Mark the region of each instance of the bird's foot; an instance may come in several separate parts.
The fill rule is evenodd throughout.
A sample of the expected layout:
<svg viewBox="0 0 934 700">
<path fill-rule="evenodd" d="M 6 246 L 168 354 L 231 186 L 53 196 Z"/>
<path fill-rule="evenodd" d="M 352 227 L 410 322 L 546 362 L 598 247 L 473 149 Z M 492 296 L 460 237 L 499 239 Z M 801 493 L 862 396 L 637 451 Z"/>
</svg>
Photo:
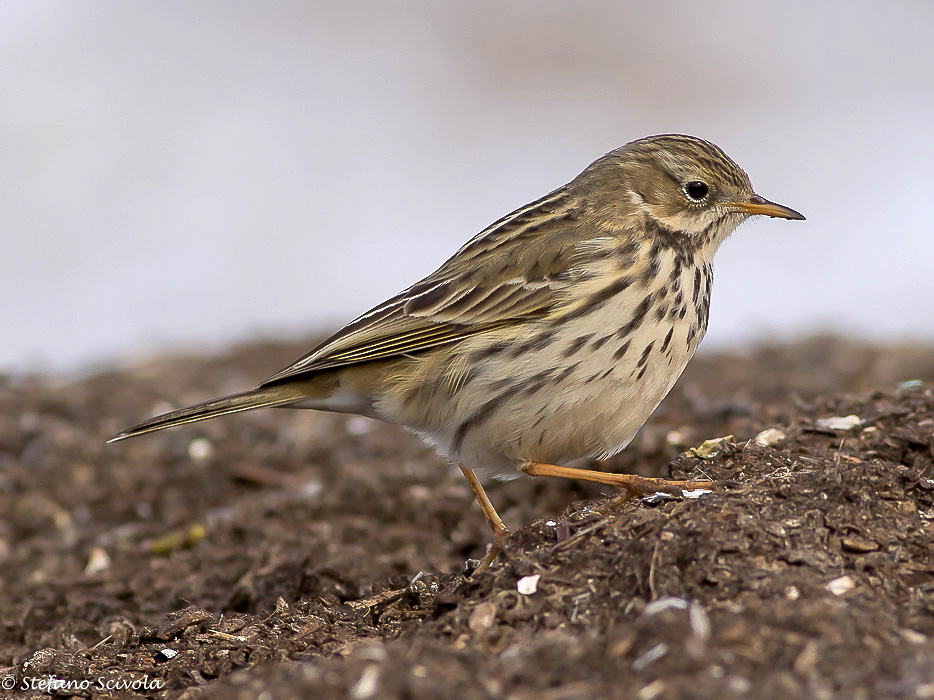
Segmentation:
<svg viewBox="0 0 934 700">
<path fill-rule="evenodd" d="M 486 555 L 477 567 L 470 575 L 471 577 L 488 569 L 500 554 L 505 553 L 504 544 L 511 534 L 509 530 L 505 528 L 498 532 L 494 532 L 493 540 Z"/>
<path fill-rule="evenodd" d="M 662 492 L 675 496 L 681 496 L 683 490 L 688 490 L 709 488 L 713 482 L 700 480 L 672 480 L 624 474 L 610 473 L 566 467 L 535 462 L 531 462 L 520 467 L 523 472 L 532 476 L 547 476 L 592 481 L 618 487 L 627 491 L 629 497 L 640 497 L 651 493 Z"/>
</svg>

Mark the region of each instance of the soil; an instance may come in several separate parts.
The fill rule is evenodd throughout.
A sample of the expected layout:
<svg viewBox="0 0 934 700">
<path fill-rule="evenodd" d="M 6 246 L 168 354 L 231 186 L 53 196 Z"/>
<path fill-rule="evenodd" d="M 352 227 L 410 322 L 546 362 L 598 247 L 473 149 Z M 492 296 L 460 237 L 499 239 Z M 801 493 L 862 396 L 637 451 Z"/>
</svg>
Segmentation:
<svg viewBox="0 0 934 700">
<path fill-rule="evenodd" d="M 604 469 L 714 481 L 708 493 L 626 500 L 608 487 L 529 477 L 488 484 L 489 495 L 515 533 L 491 570 L 466 578 L 491 536 L 461 475 L 402 429 L 358 417 L 285 410 L 258 411 L 106 446 L 105 438 L 154 412 L 253 385 L 302 353 L 310 344 L 256 344 L 216 357 L 167 358 L 75 380 L 20 376 L 0 379 L 0 696 L 178 697 L 525 698 L 932 698 L 934 689 L 934 353 L 930 347 L 870 347 L 832 337 L 697 358 L 633 444 Z M 692 452 L 707 439 L 729 435 L 733 438 Z"/>
</svg>

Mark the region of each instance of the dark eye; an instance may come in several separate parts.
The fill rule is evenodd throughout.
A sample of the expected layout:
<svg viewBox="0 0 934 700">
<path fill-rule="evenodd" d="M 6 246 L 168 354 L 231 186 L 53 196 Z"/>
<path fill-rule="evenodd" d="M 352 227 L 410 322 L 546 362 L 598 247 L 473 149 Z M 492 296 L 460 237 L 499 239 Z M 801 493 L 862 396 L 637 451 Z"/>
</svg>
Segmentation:
<svg viewBox="0 0 934 700">
<path fill-rule="evenodd" d="M 704 183 L 700 181 L 691 181 L 684 186 L 684 190 L 688 197 L 693 200 L 698 202 L 704 200 L 707 196 L 709 192 L 708 186 Z"/>
</svg>

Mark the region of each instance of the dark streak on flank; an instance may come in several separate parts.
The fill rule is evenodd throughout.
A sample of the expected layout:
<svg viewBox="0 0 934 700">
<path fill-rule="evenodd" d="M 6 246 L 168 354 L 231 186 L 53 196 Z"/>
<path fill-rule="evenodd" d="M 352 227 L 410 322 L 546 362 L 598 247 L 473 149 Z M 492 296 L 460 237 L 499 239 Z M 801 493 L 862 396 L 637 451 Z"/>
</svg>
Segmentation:
<svg viewBox="0 0 934 700">
<path fill-rule="evenodd" d="M 492 358 L 508 349 L 510 345 L 510 341 L 498 341 L 485 348 L 479 350 L 472 355 L 470 359 L 472 363 L 480 362 Z"/>
<path fill-rule="evenodd" d="M 708 264 L 706 268 L 705 303 L 705 311 L 704 326 L 706 331 L 707 316 L 708 317 L 712 291 L 713 273 L 712 267 Z"/>
<path fill-rule="evenodd" d="M 567 358 L 579 351 L 583 345 L 587 343 L 593 336 L 595 334 L 587 334 L 589 335 L 584 335 L 577 338 L 566 348 L 562 354 L 563 357 Z"/>
<path fill-rule="evenodd" d="M 673 287 L 678 284 L 681 276 L 682 268 L 682 264 L 680 256 L 676 256 L 672 268 L 668 281 L 668 284 Z"/>
<path fill-rule="evenodd" d="M 690 264 L 688 257 L 683 251 L 678 251 L 675 256 L 670 277 L 670 283 L 678 289 L 680 288 L 680 282 L 683 270 L 686 267 Z"/>
<path fill-rule="evenodd" d="M 705 331 L 709 312 L 709 306 L 712 287 L 712 270 L 709 265 L 705 265 L 704 270 L 704 288 L 702 294 L 695 299 L 695 307 L 697 318 Z"/>
<path fill-rule="evenodd" d="M 675 327 L 671 327 L 665 337 L 663 344 L 659 350 L 664 353 L 669 350 L 670 345 Z"/>
<path fill-rule="evenodd" d="M 637 364 L 638 367 L 644 367 L 646 364 L 649 356 L 654 346 L 655 341 L 653 340 L 646 346 Z"/>
<path fill-rule="evenodd" d="M 621 338 L 627 338 L 637 328 L 641 325 L 654 300 L 654 293 L 646 296 L 636 309 L 633 316 L 628 323 L 619 329 L 616 334 Z"/>
<path fill-rule="evenodd" d="M 642 379 L 647 369 L 647 365 L 642 367 L 638 374 L 636 378 L 637 381 Z"/>
<path fill-rule="evenodd" d="M 599 377 L 602 379 L 606 378 L 613 372 L 614 368 L 615 367 L 611 367 L 604 371 L 604 373 Z"/>
<path fill-rule="evenodd" d="M 527 352 L 543 349 L 549 345 L 558 331 L 555 329 L 550 329 L 541 332 L 529 339 L 515 346 L 511 354 L 513 358 L 518 357 Z"/>
<path fill-rule="evenodd" d="M 649 287 L 653 281 L 657 278 L 660 273 L 661 265 L 661 258 L 657 255 L 655 255 L 655 250 L 653 247 L 653 256 L 649 265 L 646 265 L 640 274 L 640 284 L 644 287 Z"/>
<path fill-rule="evenodd" d="M 633 278 L 629 276 L 625 276 L 617 279 L 613 282 L 594 293 L 579 306 L 577 308 L 565 315 L 555 319 L 556 324 L 572 320 L 585 315 L 591 312 L 597 307 L 605 303 L 610 299 L 630 287 L 633 283 Z"/>
<path fill-rule="evenodd" d="M 553 367 L 542 371 L 518 384 L 517 388 L 519 391 L 528 395 L 533 395 L 549 384 L 549 380 L 557 370 Z"/>
<path fill-rule="evenodd" d="M 613 359 L 618 361 L 625 355 L 629 348 L 631 344 L 631 340 L 627 340 L 626 342 L 615 351 L 613 355 Z"/>
<path fill-rule="evenodd" d="M 510 386 L 514 384 L 514 380 L 510 377 L 506 377 L 495 380 L 489 387 L 489 391 L 497 392 Z"/>
<path fill-rule="evenodd" d="M 566 379 L 580 366 L 581 362 L 578 362 L 563 369 L 559 375 L 555 379 L 556 383 L 560 383 Z"/>
<path fill-rule="evenodd" d="M 591 349 L 597 350 L 603 346 L 607 342 L 612 338 L 612 333 L 596 340 L 591 344 Z"/>
<path fill-rule="evenodd" d="M 507 390 L 495 396 L 483 404 L 480 409 L 459 425 L 455 435 L 452 447 L 454 452 L 459 450 L 467 433 L 491 417 L 493 412 L 516 393 L 517 387 L 513 386 Z"/>
</svg>

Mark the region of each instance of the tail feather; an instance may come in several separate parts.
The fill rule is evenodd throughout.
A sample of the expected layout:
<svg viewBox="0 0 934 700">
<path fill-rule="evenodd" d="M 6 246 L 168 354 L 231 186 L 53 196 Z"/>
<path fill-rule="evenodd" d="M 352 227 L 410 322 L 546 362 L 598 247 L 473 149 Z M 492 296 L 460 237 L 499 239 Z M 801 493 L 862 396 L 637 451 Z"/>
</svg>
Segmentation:
<svg viewBox="0 0 934 700">
<path fill-rule="evenodd" d="M 156 416 L 123 431 L 111 438 L 108 443 L 114 442 L 167 428 L 209 419 L 234 413 L 266 407 L 280 406 L 295 402 L 305 397 L 301 392 L 282 385 L 248 391 L 214 399 Z"/>
</svg>

